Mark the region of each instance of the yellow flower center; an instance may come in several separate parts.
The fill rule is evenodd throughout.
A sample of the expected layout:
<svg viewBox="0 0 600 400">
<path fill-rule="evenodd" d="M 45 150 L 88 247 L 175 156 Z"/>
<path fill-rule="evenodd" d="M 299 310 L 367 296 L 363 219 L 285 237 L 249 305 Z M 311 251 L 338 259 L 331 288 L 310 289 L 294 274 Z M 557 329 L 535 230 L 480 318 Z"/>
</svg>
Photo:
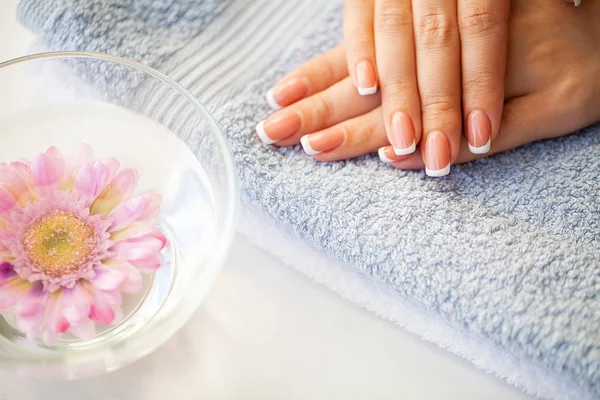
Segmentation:
<svg viewBox="0 0 600 400">
<path fill-rule="evenodd" d="M 82 265 L 88 262 L 93 254 L 96 245 L 96 241 L 94 228 L 89 225 L 79 217 L 68 211 L 54 210 L 30 225 L 24 234 L 23 243 L 30 260 L 40 271 L 51 277 L 57 277 L 77 271 Z"/>
</svg>

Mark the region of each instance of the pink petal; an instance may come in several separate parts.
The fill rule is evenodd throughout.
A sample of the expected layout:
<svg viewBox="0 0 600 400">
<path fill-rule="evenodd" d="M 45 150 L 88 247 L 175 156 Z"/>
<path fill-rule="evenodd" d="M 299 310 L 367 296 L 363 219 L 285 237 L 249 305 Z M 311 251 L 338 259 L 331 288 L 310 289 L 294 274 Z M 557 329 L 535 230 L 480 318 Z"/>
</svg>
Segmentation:
<svg viewBox="0 0 600 400">
<path fill-rule="evenodd" d="M 102 302 L 95 299 L 92 303 L 89 318 L 93 321 L 99 324 L 108 325 L 112 323 L 115 318 L 115 314 L 111 307 L 108 303 Z"/>
<path fill-rule="evenodd" d="M 17 322 L 20 329 L 26 333 L 29 340 L 34 340 L 38 337 L 38 332 L 43 320 L 45 309 L 45 304 L 47 296 L 47 292 L 43 291 L 43 287 L 39 282 L 32 287 L 18 304 L 17 303 L 16 312 Z"/>
<path fill-rule="evenodd" d="M 2 262 L 1 264 L 0 262 L 0 285 L 4 282 L 14 278 L 17 276 L 16 270 L 15 272 L 14 267 L 11 263 L 6 262 Z"/>
<path fill-rule="evenodd" d="M 95 199 L 90 208 L 92 214 L 108 214 L 120 203 L 129 197 L 137 183 L 137 172 L 131 169 L 127 169 L 118 173 L 113 180 L 108 183 L 105 189 L 96 200 Z"/>
<path fill-rule="evenodd" d="M 16 177 L 15 181 L 19 181 L 19 192 L 14 194 L 16 200 L 23 206 L 27 203 L 32 201 L 36 199 L 35 188 L 32 171 L 30 166 L 22 162 L 12 162 L 10 165 L 10 169 Z"/>
<path fill-rule="evenodd" d="M 108 266 L 111 268 L 118 269 L 122 273 L 124 278 L 119 288 L 122 291 L 128 293 L 136 293 L 140 291 L 142 287 L 143 283 L 143 278 L 139 270 L 127 261 L 116 259 L 108 259 L 103 261 L 103 264 Z"/>
<path fill-rule="evenodd" d="M 79 285 L 75 285 L 72 289 L 62 289 L 63 303 L 63 314 L 67 321 L 72 325 L 76 325 L 81 324 L 88 319 L 90 312 L 90 308 L 91 308 L 89 296 L 85 291 L 81 289 Z"/>
<path fill-rule="evenodd" d="M 44 336 L 47 332 L 60 333 L 66 331 L 65 324 L 68 329 L 68 322 L 65 317 L 63 312 L 64 310 L 64 301 L 61 290 L 49 295 L 46 301 L 45 308 L 45 320 L 42 329 Z M 55 344 L 53 343 L 44 342 L 48 345 Z"/>
<path fill-rule="evenodd" d="M 137 238 L 153 233 L 156 228 L 151 225 L 144 222 L 135 222 L 126 228 L 116 232 L 111 233 L 111 239 L 113 242 L 117 242 L 130 239 Z"/>
<path fill-rule="evenodd" d="M 97 277 L 90 280 L 93 285 L 101 290 L 110 291 L 118 288 L 121 284 L 125 278 L 125 273 L 117 268 L 113 268 L 108 266 L 101 265 L 94 268 Z"/>
<path fill-rule="evenodd" d="M 81 167 L 76 176 L 73 186 L 74 191 L 79 194 L 80 198 L 84 199 L 87 206 L 104 190 L 108 173 L 105 166 L 101 164 L 97 164 L 93 166 L 90 164 L 86 164 Z"/>
<path fill-rule="evenodd" d="M 133 260 L 146 258 L 161 251 L 164 247 L 166 243 L 166 239 L 162 233 L 158 234 L 155 229 L 153 233 L 140 237 L 117 242 L 109 249 L 115 252 L 115 257 L 125 260 Z"/>
<path fill-rule="evenodd" d="M 27 281 L 20 279 L 18 276 L 14 278 L 7 280 L 0 284 L 0 313 L 1 313 L 15 306 L 22 298 L 33 285 Z"/>
<path fill-rule="evenodd" d="M 3 188 L 5 187 L 0 187 L 0 215 L 5 214 L 7 217 L 9 213 L 17 204 L 16 200 Z"/>
<path fill-rule="evenodd" d="M 83 340 L 89 340 L 93 339 L 96 335 L 96 326 L 94 322 L 87 318 L 88 316 L 86 315 L 86 319 L 81 321 L 77 324 L 71 324 L 69 330 L 73 334 Z"/>
<path fill-rule="evenodd" d="M 4 165 L 0 168 L 0 186 L 14 198 L 21 206 L 25 206 L 29 202 L 34 199 L 33 193 L 25 180 L 11 167 Z M 32 180 L 31 176 L 28 177 Z"/>
<path fill-rule="evenodd" d="M 33 177 L 36 193 L 41 196 L 53 193 L 60 189 L 59 184 L 59 176 L 51 159 L 45 154 L 39 154 L 33 161 Z"/>
<path fill-rule="evenodd" d="M 156 253 L 144 258 L 129 261 L 142 272 L 150 274 L 153 273 L 161 267 L 164 263 L 164 257 L 162 253 Z"/>
<path fill-rule="evenodd" d="M 100 163 L 105 166 L 108 172 L 107 182 L 110 182 L 115 177 L 120 166 L 119 162 L 116 159 L 112 158 L 108 158 L 101 160 Z"/>
<path fill-rule="evenodd" d="M 71 158 L 67 162 L 68 169 L 72 174 L 76 174 L 77 170 L 86 164 L 93 164 L 95 161 L 95 159 L 93 151 L 89 145 L 83 142 L 78 148 Z"/>
<path fill-rule="evenodd" d="M 46 154 L 52 162 L 54 166 L 54 169 L 58 175 L 61 184 L 61 188 L 66 188 L 63 186 L 65 165 L 65 160 L 61 152 L 56 147 L 52 146 L 46 152 Z"/>
<path fill-rule="evenodd" d="M 157 193 L 150 193 L 146 194 L 150 197 L 150 201 L 144 212 L 140 217 L 139 220 L 149 222 L 153 220 L 158 214 L 163 200 L 161 195 Z"/>
<path fill-rule="evenodd" d="M 119 205 L 109 214 L 109 218 L 113 221 L 109 229 L 109 232 L 118 231 L 127 227 L 141 218 L 144 214 L 148 213 L 149 206 L 152 205 L 153 195 L 148 193 L 149 194 L 144 194 L 133 197 L 127 200 L 123 203 Z"/>
</svg>

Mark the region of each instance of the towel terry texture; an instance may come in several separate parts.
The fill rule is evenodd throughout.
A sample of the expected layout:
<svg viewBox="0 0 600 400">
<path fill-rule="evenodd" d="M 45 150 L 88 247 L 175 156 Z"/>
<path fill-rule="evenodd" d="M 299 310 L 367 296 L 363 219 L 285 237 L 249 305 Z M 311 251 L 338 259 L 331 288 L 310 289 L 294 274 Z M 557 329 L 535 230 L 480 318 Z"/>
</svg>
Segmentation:
<svg viewBox="0 0 600 400">
<path fill-rule="evenodd" d="M 548 398 L 600 399 L 600 126 L 555 140 L 538 143 L 454 168 L 449 178 L 430 179 L 421 172 L 401 172 L 382 164 L 375 155 L 329 164 L 315 162 L 298 148 L 280 149 L 264 146 L 253 133 L 256 123 L 270 114 L 263 95 L 282 74 L 339 42 L 341 35 L 341 8 L 338 2 L 289 0 L 255 1 L 164 0 L 160 1 L 22 0 L 19 13 L 24 24 L 40 34 L 49 49 L 103 51 L 148 63 L 179 81 L 208 106 L 227 135 L 240 173 L 245 204 L 260 212 L 304 242 L 379 286 L 439 319 L 440 323 L 472 336 L 561 380 L 565 389 L 549 393 L 536 387 L 537 382 L 519 381 L 528 392 Z M 506 378 L 510 375 L 490 363 L 483 367 Z M 444 338 L 438 338 L 437 343 L 448 348 Z"/>
</svg>

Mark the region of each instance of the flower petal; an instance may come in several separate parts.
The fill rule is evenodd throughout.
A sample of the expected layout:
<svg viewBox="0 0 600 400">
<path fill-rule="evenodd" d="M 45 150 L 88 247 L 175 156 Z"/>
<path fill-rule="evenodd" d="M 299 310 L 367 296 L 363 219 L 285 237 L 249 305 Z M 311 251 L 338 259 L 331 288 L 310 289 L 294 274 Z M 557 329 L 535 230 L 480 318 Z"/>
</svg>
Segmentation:
<svg viewBox="0 0 600 400">
<path fill-rule="evenodd" d="M 69 328 L 69 324 L 63 313 L 64 309 L 64 301 L 60 290 L 49 295 L 48 296 L 45 302 L 45 308 L 44 321 L 41 327 L 42 336 L 44 343 L 48 346 L 54 345 L 60 337 L 60 334 L 64 332 Z"/>
<path fill-rule="evenodd" d="M 144 222 L 135 222 L 126 228 L 119 231 L 113 232 L 111 234 L 111 241 L 116 242 L 136 238 L 146 235 L 151 234 L 156 229 L 151 225 Z"/>
<path fill-rule="evenodd" d="M 16 312 L 17 323 L 20 329 L 25 332 L 29 340 L 35 340 L 38 336 L 38 332 L 44 318 L 45 306 L 46 299 L 48 295 L 43 289 L 41 282 L 33 285 L 23 298 L 17 303 Z"/>
<path fill-rule="evenodd" d="M 76 324 L 71 324 L 68 331 L 83 340 L 92 340 L 96 335 L 96 325 L 92 320 L 88 319 L 88 315 L 86 315 L 86 319 Z"/>
<path fill-rule="evenodd" d="M 112 308 L 109 304 L 98 299 L 94 299 L 92 302 L 89 318 L 93 321 L 99 324 L 108 325 L 112 323 L 115 318 L 115 314 Z"/>
<path fill-rule="evenodd" d="M 164 257 L 162 253 L 156 253 L 144 258 L 132 260 L 129 262 L 132 264 L 142 272 L 149 274 L 153 273 L 161 267 L 164 263 Z"/>
<path fill-rule="evenodd" d="M 21 279 L 17 276 L 12 279 L 7 280 L 0 284 L 0 313 L 1 313 L 15 306 L 18 302 L 27 292 L 33 285 L 27 281 Z"/>
<path fill-rule="evenodd" d="M 45 154 L 40 154 L 34 159 L 32 168 L 33 172 L 33 177 L 36 193 L 41 196 L 53 193 L 60 189 L 59 182 L 59 176 L 58 172 L 55 168 L 53 161 Z"/>
<path fill-rule="evenodd" d="M 17 202 L 10 193 L 0 186 L 0 216 L 8 217 L 8 215 L 13 209 L 17 204 Z"/>
<path fill-rule="evenodd" d="M 164 248 L 166 241 L 164 234 L 155 228 L 152 233 L 147 235 L 132 239 L 117 242 L 109 249 L 115 252 L 115 258 L 119 258 L 125 260 L 130 260 L 143 259 L 159 252 Z"/>
<path fill-rule="evenodd" d="M 16 270 L 15 272 L 14 267 L 11 263 L 7 262 L 3 262 L 1 263 L 0 264 L 0 285 L 4 282 L 8 281 L 7 280 L 15 278 L 17 275 Z"/>
<path fill-rule="evenodd" d="M 105 265 L 101 265 L 94 268 L 96 275 L 97 276 L 89 281 L 96 287 L 102 290 L 109 291 L 116 289 L 119 287 L 126 277 L 125 273 L 117 268 L 113 268 Z"/>
<path fill-rule="evenodd" d="M 119 231 L 127 227 L 137 220 L 141 220 L 144 216 L 148 215 L 155 216 L 160 206 L 161 199 L 159 195 L 152 193 L 146 193 L 131 198 L 114 208 L 109 217 L 113 222 L 109 228 L 109 232 Z"/>
<path fill-rule="evenodd" d="M 93 165 L 89 164 L 85 164 L 78 171 L 73 184 L 73 190 L 78 193 L 81 199 L 85 200 L 86 205 L 88 205 L 104 190 L 108 173 L 107 169 L 104 165 L 100 164 Z"/>
<path fill-rule="evenodd" d="M 143 283 L 143 277 L 138 269 L 128 262 L 123 260 L 113 259 L 108 259 L 103 261 L 103 264 L 116 269 L 120 270 L 123 274 L 124 278 L 120 286 L 120 290 L 127 293 L 138 293 L 142 289 Z"/>
<path fill-rule="evenodd" d="M 62 288 L 63 303 L 63 314 L 66 319 L 72 326 L 81 324 L 89 318 L 90 310 L 91 306 L 89 296 L 85 291 L 81 289 L 79 285 L 75 285 L 73 288 L 69 289 Z"/>
<path fill-rule="evenodd" d="M 103 165 L 107 168 L 108 173 L 107 182 L 110 182 L 116 175 L 119 169 L 120 165 L 120 164 L 117 159 L 111 158 L 105 158 L 107 159 L 102 159 L 99 163 Z"/>
<path fill-rule="evenodd" d="M 137 183 L 137 172 L 132 169 L 127 169 L 118 173 L 113 180 L 109 182 L 105 189 L 94 201 L 90 207 L 91 214 L 108 214 L 120 203 L 129 197 Z"/>
<path fill-rule="evenodd" d="M 65 160 L 62 154 L 59 149 L 52 145 L 46 152 L 46 154 L 53 164 L 55 170 L 58 175 L 61 189 L 65 189 L 64 183 L 65 183 L 64 175 L 65 165 Z"/>
<path fill-rule="evenodd" d="M 5 165 L 0 166 L 0 186 L 5 190 L 23 207 L 29 202 L 35 199 L 35 197 L 32 191 L 33 187 L 33 179 L 30 172 L 26 171 L 29 167 L 21 163 L 13 163 L 9 166 L 4 164 Z M 23 166 L 25 170 L 20 170 Z"/>
<path fill-rule="evenodd" d="M 163 198 L 160 194 L 156 193 L 150 193 L 146 194 L 150 197 L 150 201 L 144 212 L 140 217 L 139 220 L 149 222 L 153 220 L 159 213 Z"/>
</svg>

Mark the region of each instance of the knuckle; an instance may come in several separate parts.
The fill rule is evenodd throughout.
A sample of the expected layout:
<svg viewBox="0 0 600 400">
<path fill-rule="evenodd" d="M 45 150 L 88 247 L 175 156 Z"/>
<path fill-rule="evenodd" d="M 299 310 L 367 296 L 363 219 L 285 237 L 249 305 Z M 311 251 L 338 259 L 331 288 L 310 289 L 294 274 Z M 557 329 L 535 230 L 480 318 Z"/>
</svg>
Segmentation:
<svg viewBox="0 0 600 400">
<path fill-rule="evenodd" d="M 424 116 L 435 117 L 444 117 L 449 114 L 460 113 L 460 107 L 455 102 L 451 101 L 450 97 L 444 96 L 433 96 L 422 100 L 422 110 Z"/>
<path fill-rule="evenodd" d="M 327 125 L 332 119 L 334 115 L 334 107 L 333 103 L 329 97 L 325 95 L 319 95 L 314 98 L 314 102 L 311 106 L 313 113 L 313 122 L 317 125 Z"/>
<path fill-rule="evenodd" d="M 376 20 L 376 30 L 389 33 L 398 33 L 405 32 L 409 29 L 412 29 L 412 17 L 409 9 L 401 5 L 402 1 L 394 0 L 384 0 L 382 4 Z"/>
<path fill-rule="evenodd" d="M 455 42 L 457 39 L 457 31 L 454 23 L 451 17 L 444 13 L 434 12 L 429 12 L 420 17 L 416 29 L 418 41 L 425 46 L 440 47 L 444 47 Z"/>
<path fill-rule="evenodd" d="M 414 82 L 408 79 L 398 79 L 386 82 L 382 82 L 382 93 L 386 100 L 391 101 L 395 103 L 402 102 L 412 96 L 413 91 L 416 91 L 416 86 Z"/>
<path fill-rule="evenodd" d="M 472 4 L 465 7 L 459 17 L 459 28 L 461 35 L 465 35 L 477 37 L 482 37 L 486 36 L 497 29 L 503 22 L 503 21 L 498 12 L 496 12 L 489 10 L 481 4 Z"/>
<path fill-rule="evenodd" d="M 485 73 L 481 73 L 470 77 L 463 78 L 463 93 L 467 95 L 485 95 L 490 93 L 494 93 L 499 89 L 495 87 L 495 79 L 489 74 Z"/>
</svg>

